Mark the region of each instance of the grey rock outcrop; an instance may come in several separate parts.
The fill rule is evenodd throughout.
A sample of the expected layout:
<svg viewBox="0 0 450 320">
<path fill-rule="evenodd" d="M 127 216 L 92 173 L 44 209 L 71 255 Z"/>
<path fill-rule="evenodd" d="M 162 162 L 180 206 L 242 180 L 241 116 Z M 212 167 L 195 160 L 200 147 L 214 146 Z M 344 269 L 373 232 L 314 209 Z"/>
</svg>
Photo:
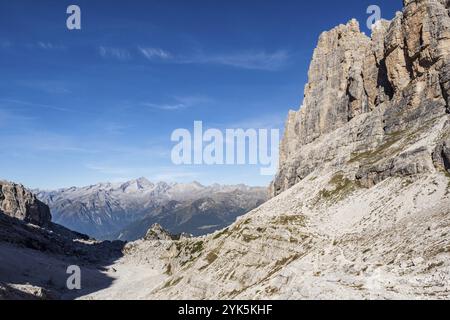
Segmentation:
<svg viewBox="0 0 450 320">
<path fill-rule="evenodd" d="M 17 184 L 4 181 L 0 181 L 0 212 L 17 219 L 40 226 L 46 226 L 50 224 L 52 217 L 48 206 L 37 199 L 36 196 L 22 186 Z"/>
<path fill-rule="evenodd" d="M 162 241 L 169 241 L 173 239 L 172 235 L 161 227 L 162 226 L 158 224 L 154 224 L 148 231 L 144 239 L 146 240 L 153 241 L 161 240 Z"/>
<path fill-rule="evenodd" d="M 450 122 L 449 120 L 446 124 L 446 132 L 445 130 L 440 141 L 437 145 L 435 149 L 433 154 L 433 158 L 435 165 L 436 166 L 447 171 L 450 175 Z"/>
<path fill-rule="evenodd" d="M 285 133 L 280 148 L 280 168 L 270 190 L 271 196 L 276 196 L 302 180 L 318 168 L 325 165 L 338 166 L 350 161 L 356 164 L 353 177 L 369 187 L 393 175 L 409 175 L 434 170 L 433 162 L 444 164 L 447 160 L 448 142 L 442 141 L 440 160 L 436 158 L 433 148 L 413 148 L 415 133 L 430 126 L 450 112 L 449 102 L 450 86 L 450 27 L 449 2 L 445 0 L 404 0 L 405 9 L 390 22 L 382 20 L 374 25 L 371 39 L 360 32 L 358 23 L 354 20 L 322 34 L 312 60 L 302 108 L 297 112 L 289 112 Z M 341 136 L 334 144 L 329 137 L 338 131 Z M 377 157 L 382 152 L 384 157 Z"/>
</svg>

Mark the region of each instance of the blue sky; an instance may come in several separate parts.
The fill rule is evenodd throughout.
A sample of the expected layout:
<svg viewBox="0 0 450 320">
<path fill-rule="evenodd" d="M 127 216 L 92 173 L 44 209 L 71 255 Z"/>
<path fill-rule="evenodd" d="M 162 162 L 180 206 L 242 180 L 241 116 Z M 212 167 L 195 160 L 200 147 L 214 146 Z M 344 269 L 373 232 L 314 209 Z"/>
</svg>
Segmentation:
<svg viewBox="0 0 450 320">
<path fill-rule="evenodd" d="M 19 182 L 34 188 L 52 188 L 87 185 L 102 181 L 120 181 L 144 176 L 152 180 L 210 183 L 267 185 L 272 178 L 259 175 L 259 166 L 173 166 L 170 159 L 170 152 L 174 144 L 170 139 L 171 132 L 178 128 L 192 128 L 194 120 L 202 120 L 206 126 L 217 128 L 282 128 L 289 109 L 298 109 L 301 104 L 310 59 L 320 33 L 356 17 L 366 33 L 367 7 L 374 3 L 381 7 L 383 18 L 391 19 L 401 7 L 401 0 L 369 1 L 359 0 L 337 1 L 322 0 L 310 1 L 151 1 L 145 0 L 121 1 L 79 0 L 27 1 L 0 1 L 0 156 L 1 178 Z M 82 11 L 82 31 L 69 31 L 66 27 L 66 8 L 71 4 L 78 4 Z"/>
</svg>

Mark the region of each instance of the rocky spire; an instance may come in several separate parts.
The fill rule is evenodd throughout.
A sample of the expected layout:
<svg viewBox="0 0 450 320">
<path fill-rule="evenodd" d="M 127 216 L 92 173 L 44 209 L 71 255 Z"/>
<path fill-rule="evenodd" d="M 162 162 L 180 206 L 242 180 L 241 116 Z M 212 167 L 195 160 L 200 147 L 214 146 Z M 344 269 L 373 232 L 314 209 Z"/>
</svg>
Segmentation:
<svg viewBox="0 0 450 320">
<path fill-rule="evenodd" d="M 381 123 L 378 129 L 373 127 L 379 137 L 378 141 L 383 143 L 385 136 L 419 124 L 450 111 L 449 103 L 450 85 L 450 21 L 448 0 L 404 0 L 405 9 L 390 22 L 382 20 L 374 25 L 371 39 L 361 33 L 357 20 L 352 20 L 345 25 L 341 25 L 321 35 L 310 66 L 303 104 L 298 112 L 290 112 L 286 126 L 285 134 L 280 147 L 280 168 L 271 190 L 272 195 L 276 195 L 303 179 L 316 168 L 317 163 L 313 162 L 305 153 L 308 145 L 345 126 L 357 125 L 353 120 L 363 114 L 379 113 L 373 121 Z M 376 141 L 368 141 L 365 148 L 375 148 Z M 329 159 L 323 151 L 320 163 L 326 163 Z"/>
</svg>

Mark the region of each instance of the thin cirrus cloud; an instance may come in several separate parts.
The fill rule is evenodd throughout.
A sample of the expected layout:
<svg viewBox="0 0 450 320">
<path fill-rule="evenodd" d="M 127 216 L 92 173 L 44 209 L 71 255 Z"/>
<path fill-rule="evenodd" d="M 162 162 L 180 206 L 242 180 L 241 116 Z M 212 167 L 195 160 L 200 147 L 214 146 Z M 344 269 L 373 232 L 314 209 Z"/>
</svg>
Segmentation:
<svg viewBox="0 0 450 320">
<path fill-rule="evenodd" d="M 167 104 L 163 103 L 161 104 L 146 102 L 141 103 L 142 106 L 160 110 L 169 111 L 175 111 L 182 110 L 193 107 L 197 105 L 200 105 L 214 102 L 211 98 L 203 96 L 187 96 L 183 97 L 174 97 L 175 102 Z"/>
<path fill-rule="evenodd" d="M 6 49 L 10 49 L 14 47 L 20 49 L 24 49 L 33 50 L 38 49 L 47 51 L 56 50 L 66 50 L 67 46 L 60 44 L 50 42 L 46 41 L 40 41 L 28 43 L 12 43 L 11 41 L 7 40 L 4 40 L 0 41 L 0 48 Z"/>
<path fill-rule="evenodd" d="M 56 44 L 49 42 L 40 41 L 37 43 L 37 47 L 44 50 L 63 50 L 67 48 L 64 45 Z"/>
<path fill-rule="evenodd" d="M 192 57 L 180 60 L 180 63 L 191 64 L 213 64 L 222 65 L 245 69 L 252 70 L 273 71 L 277 71 L 283 68 L 288 64 L 290 57 L 289 51 L 284 50 L 278 50 L 271 53 L 264 51 L 249 51 L 227 54 L 209 55 L 202 53 L 195 55 Z"/>
<path fill-rule="evenodd" d="M 223 54 L 206 54 L 202 52 L 186 56 L 176 55 L 160 48 L 147 48 L 139 47 L 138 50 L 145 58 L 151 61 L 161 61 L 161 60 L 178 64 L 202 64 L 221 65 L 251 70 L 273 71 L 277 71 L 288 65 L 291 55 L 287 50 L 277 50 L 273 52 L 259 51 L 247 51 Z"/>
<path fill-rule="evenodd" d="M 157 104 L 145 102 L 141 104 L 143 105 L 143 106 L 151 108 L 156 109 L 167 111 L 175 111 L 184 109 L 188 108 L 188 106 L 182 103 L 172 104 Z"/>
<path fill-rule="evenodd" d="M 122 61 L 126 61 L 131 59 L 132 57 L 130 52 L 126 49 L 114 47 L 99 46 L 98 51 L 101 57 L 106 58 L 111 58 Z"/>
<path fill-rule="evenodd" d="M 288 65 L 291 57 L 290 51 L 285 50 L 278 50 L 270 52 L 262 50 L 250 50 L 238 52 L 214 54 L 215 53 L 205 53 L 201 51 L 192 54 L 184 55 L 177 55 L 163 49 L 156 47 L 149 47 L 139 46 L 133 49 L 119 47 L 101 46 L 97 48 L 99 56 L 106 59 L 112 59 L 120 61 L 127 61 L 132 60 L 136 53 L 148 60 L 154 62 L 162 62 L 178 64 L 220 65 L 249 70 L 272 71 L 279 71 Z M 44 50 L 61 50 L 67 48 L 64 46 L 44 41 L 40 41 L 32 46 Z M 8 48 L 13 45 L 7 41 L 2 41 L 0 44 L 1 48 Z"/>
<path fill-rule="evenodd" d="M 172 58 L 172 56 L 170 53 L 159 48 L 150 48 L 138 47 L 139 52 L 146 58 L 149 60 L 160 59 L 167 60 Z"/>
<path fill-rule="evenodd" d="M 177 55 L 163 49 L 156 47 L 149 47 L 139 46 L 134 50 L 130 50 L 125 48 L 100 46 L 98 49 L 100 54 L 103 58 L 113 58 L 117 60 L 124 61 L 131 60 L 136 52 L 147 60 L 153 62 L 161 62 L 177 64 L 220 65 L 249 70 L 274 71 L 279 71 L 289 64 L 291 54 L 286 50 L 277 50 L 272 52 L 253 50 L 229 53 L 213 54 L 208 54 L 200 51 L 189 55 Z M 182 106 L 175 106 L 176 110 Z"/>
</svg>

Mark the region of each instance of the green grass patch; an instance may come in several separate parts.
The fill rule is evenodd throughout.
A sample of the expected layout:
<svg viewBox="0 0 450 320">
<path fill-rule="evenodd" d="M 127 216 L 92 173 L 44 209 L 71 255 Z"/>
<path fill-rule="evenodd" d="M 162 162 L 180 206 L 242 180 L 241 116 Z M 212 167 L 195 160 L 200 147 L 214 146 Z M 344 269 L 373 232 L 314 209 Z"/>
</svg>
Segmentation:
<svg viewBox="0 0 450 320">
<path fill-rule="evenodd" d="M 290 243 L 294 243 L 295 244 L 299 243 L 298 239 L 295 238 L 291 236 L 289 240 Z"/>
<path fill-rule="evenodd" d="M 206 259 L 209 264 L 211 264 L 217 260 L 218 256 L 215 252 L 211 252 L 207 254 Z"/>
<path fill-rule="evenodd" d="M 281 270 L 284 267 L 288 265 L 294 261 L 300 258 L 300 255 L 298 254 L 293 254 L 293 255 L 283 258 L 275 263 L 272 269 L 265 278 L 266 279 L 268 279 L 277 272 Z"/>
<path fill-rule="evenodd" d="M 278 293 L 279 291 L 279 289 L 274 287 L 268 287 L 266 288 L 265 289 L 265 293 L 270 296 L 272 296 Z"/>
<path fill-rule="evenodd" d="M 306 219 L 305 216 L 301 215 L 282 215 L 274 218 L 272 221 L 273 224 L 282 225 L 290 225 L 305 226 Z"/>
<path fill-rule="evenodd" d="M 244 234 L 246 235 L 242 235 L 242 238 L 244 242 L 249 243 L 256 240 L 260 238 L 261 237 L 256 235 Z"/>
<path fill-rule="evenodd" d="M 353 163 L 363 161 L 371 163 L 375 163 L 386 156 L 388 153 L 387 151 L 394 145 L 402 139 L 405 133 L 404 131 L 399 131 L 388 135 L 383 144 L 382 144 L 373 150 L 369 150 L 364 152 L 360 152 L 352 153 L 349 163 Z M 400 148 L 396 148 L 389 151 L 393 154 L 401 150 Z"/>
<path fill-rule="evenodd" d="M 172 275 L 172 265 L 169 263 L 166 267 L 166 269 L 165 274 L 170 275 Z"/>
<path fill-rule="evenodd" d="M 225 235 L 229 235 L 229 228 L 227 228 L 225 229 L 214 236 L 213 239 L 216 240 L 220 238 Z"/>
<path fill-rule="evenodd" d="M 218 255 L 214 252 L 210 252 L 206 255 L 205 259 L 208 263 L 209 264 L 205 265 L 198 269 L 200 271 L 205 270 L 207 268 L 218 259 Z"/>
<path fill-rule="evenodd" d="M 444 175 L 445 173 L 446 177 L 450 179 L 450 172 L 446 170 L 444 170 Z"/>
<path fill-rule="evenodd" d="M 195 243 L 191 249 L 191 254 L 193 254 L 201 252 L 204 248 L 204 243 L 203 241 L 199 241 Z"/>
<path fill-rule="evenodd" d="M 178 285 L 176 284 L 180 283 L 183 278 L 184 277 L 178 277 L 180 278 L 173 279 L 165 283 L 163 287 L 162 288 L 162 289 L 166 289 L 173 286 Z"/>
<path fill-rule="evenodd" d="M 324 189 L 320 191 L 318 196 L 318 200 L 329 200 L 333 199 L 340 200 L 344 199 L 345 197 L 358 188 L 362 186 L 357 182 L 353 181 L 345 177 L 342 173 L 338 173 L 330 179 L 330 183 L 334 188 L 330 190 L 328 189 Z"/>
</svg>

